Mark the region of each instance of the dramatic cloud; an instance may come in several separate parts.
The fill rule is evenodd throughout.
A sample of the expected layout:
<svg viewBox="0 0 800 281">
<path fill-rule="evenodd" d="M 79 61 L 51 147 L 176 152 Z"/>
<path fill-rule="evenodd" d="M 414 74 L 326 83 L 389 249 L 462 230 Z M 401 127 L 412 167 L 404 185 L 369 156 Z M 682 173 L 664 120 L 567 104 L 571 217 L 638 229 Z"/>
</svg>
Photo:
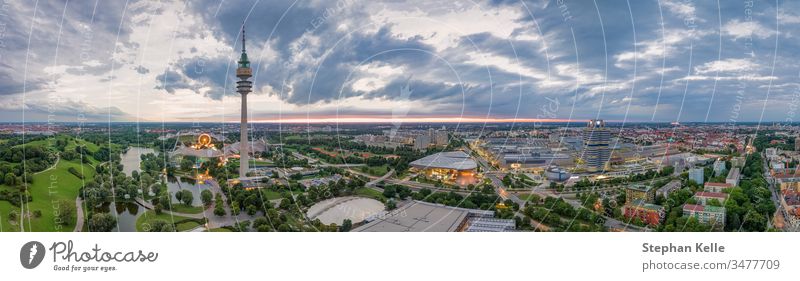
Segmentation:
<svg viewBox="0 0 800 281">
<path fill-rule="evenodd" d="M 331 1 L 205 1 L 131 1 L 13 2 L 0 18 L 0 94 L 4 99 L 0 120 L 21 120 L 21 111 L 26 111 L 26 120 L 43 119 L 51 112 L 68 122 L 80 116 L 98 120 L 187 121 L 231 121 L 239 114 L 234 74 L 241 47 L 241 24 L 247 25 L 247 49 L 254 71 L 255 91 L 250 98 L 251 114 L 255 120 L 300 116 L 360 115 L 387 116 L 401 112 L 409 116 L 542 117 L 541 106 L 555 100 L 561 105 L 547 116 L 560 119 L 598 118 L 635 121 L 731 121 L 732 111 L 741 109 L 734 121 L 758 120 L 767 96 L 764 120 L 782 120 L 793 99 L 798 70 L 787 62 L 798 60 L 800 44 L 796 39 L 800 18 L 800 3 L 758 3 L 747 13 L 739 2 L 691 1 L 664 0 L 616 2 L 568 1 L 456 1 L 452 2 L 335 0 Z"/>
</svg>

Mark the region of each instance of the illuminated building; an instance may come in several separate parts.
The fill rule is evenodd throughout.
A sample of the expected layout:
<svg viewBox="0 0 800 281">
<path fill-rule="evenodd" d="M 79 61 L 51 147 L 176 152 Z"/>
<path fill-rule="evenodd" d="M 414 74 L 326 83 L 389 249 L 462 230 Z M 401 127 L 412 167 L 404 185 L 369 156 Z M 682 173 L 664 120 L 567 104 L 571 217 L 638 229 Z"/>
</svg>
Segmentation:
<svg viewBox="0 0 800 281">
<path fill-rule="evenodd" d="M 475 175 L 477 164 L 469 155 L 462 151 L 453 151 L 451 152 L 443 152 L 430 155 L 419 159 L 410 163 L 411 168 L 418 171 L 421 174 L 432 179 L 454 184 L 463 185 L 473 184 L 477 182 Z"/>
<path fill-rule="evenodd" d="M 611 137 L 611 133 L 609 129 L 605 127 L 605 122 L 602 120 L 591 120 L 585 129 L 583 137 L 584 143 L 583 160 L 588 171 L 602 171 L 606 169 L 611 155 L 611 151 L 609 146 Z"/>
</svg>

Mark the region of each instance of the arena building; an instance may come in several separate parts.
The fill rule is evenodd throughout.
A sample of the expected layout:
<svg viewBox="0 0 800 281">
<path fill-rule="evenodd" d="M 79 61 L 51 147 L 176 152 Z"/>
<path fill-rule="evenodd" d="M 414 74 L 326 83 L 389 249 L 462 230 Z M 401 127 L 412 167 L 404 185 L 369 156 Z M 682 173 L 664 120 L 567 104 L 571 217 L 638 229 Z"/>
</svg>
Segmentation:
<svg viewBox="0 0 800 281">
<path fill-rule="evenodd" d="M 410 163 L 412 170 L 416 171 L 428 178 L 435 180 L 440 180 L 446 183 L 459 185 L 463 186 L 477 183 L 476 173 L 477 163 L 466 153 L 462 151 L 453 151 L 451 152 L 441 152 L 424 157 Z"/>
</svg>

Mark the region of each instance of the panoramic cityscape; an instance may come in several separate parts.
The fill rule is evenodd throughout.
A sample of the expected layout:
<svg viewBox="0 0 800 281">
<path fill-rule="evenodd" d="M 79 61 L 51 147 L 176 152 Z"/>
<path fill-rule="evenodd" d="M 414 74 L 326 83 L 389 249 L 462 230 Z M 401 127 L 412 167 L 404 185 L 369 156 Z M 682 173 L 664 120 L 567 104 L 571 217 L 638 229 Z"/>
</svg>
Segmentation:
<svg viewBox="0 0 800 281">
<path fill-rule="evenodd" d="M 0 232 L 800 232 L 800 125 L 794 120 L 798 104 L 797 68 L 788 62 L 796 58 L 797 2 L 756 6 L 726 3 L 708 6 L 690 1 L 634 1 L 606 4 L 558 1 L 506 3 L 502 1 L 466 2 L 442 8 L 441 3 L 363 2 L 342 0 L 299 3 L 220 1 L 169 2 L 11 3 L 0 5 L 0 93 L 3 97 L 0 121 Z M 787 31 L 772 29 L 777 18 Z"/>
<path fill-rule="evenodd" d="M 3 182 L 0 205 L 2 231 L 340 231 L 395 232 L 618 231 L 800 231 L 800 171 L 800 127 L 779 125 L 646 123 L 624 124 L 594 120 L 542 125 L 502 123 L 484 124 L 469 123 L 361 124 L 252 124 L 242 117 L 241 124 L 163 123 L 8 124 L 0 126 Z"/>
</svg>

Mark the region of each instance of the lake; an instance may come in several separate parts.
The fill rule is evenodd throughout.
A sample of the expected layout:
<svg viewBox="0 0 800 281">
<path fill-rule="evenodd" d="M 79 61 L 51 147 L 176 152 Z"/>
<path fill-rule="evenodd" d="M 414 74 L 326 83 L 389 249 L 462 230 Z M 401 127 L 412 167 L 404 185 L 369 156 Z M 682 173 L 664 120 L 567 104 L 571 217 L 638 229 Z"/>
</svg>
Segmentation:
<svg viewBox="0 0 800 281">
<path fill-rule="evenodd" d="M 96 212 L 108 213 L 114 216 L 117 220 L 118 224 L 118 228 L 114 228 L 112 232 L 136 232 L 136 221 L 139 215 L 145 211 L 145 208 L 133 202 L 112 202 L 104 205 L 96 209 Z"/>
<path fill-rule="evenodd" d="M 186 189 L 193 193 L 193 200 L 192 205 L 196 206 L 200 206 L 202 203 L 201 195 L 202 190 L 211 190 L 211 185 L 204 182 L 198 182 L 194 179 L 181 177 L 168 177 L 167 187 L 168 191 L 172 194 L 172 203 L 181 203 L 175 198 L 174 194 L 178 191 Z"/>
<path fill-rule="evenodd" d="M 134 171 L 140 172 L 141 155 L 146 154 L 155 154 L 155 150 L 151 148 L 133 147 L 129 147 L 127 151 L 121 155 L 121 163 L 123 166 L 123 173 L 129 176 L 133 174 L 131 173 Z"/>
</svg>

